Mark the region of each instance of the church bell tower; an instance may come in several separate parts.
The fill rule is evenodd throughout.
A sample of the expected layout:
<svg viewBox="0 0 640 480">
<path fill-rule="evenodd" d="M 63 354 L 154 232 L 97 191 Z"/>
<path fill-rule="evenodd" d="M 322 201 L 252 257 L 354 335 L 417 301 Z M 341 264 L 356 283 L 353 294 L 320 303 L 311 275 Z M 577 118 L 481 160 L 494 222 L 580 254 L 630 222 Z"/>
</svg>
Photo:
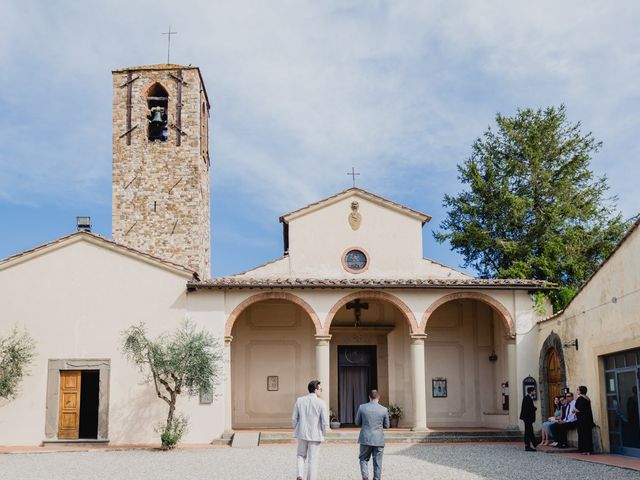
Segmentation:
<svg viewBox="0 0 640 480">
<path fill-rule="evenodd" d="M 209 103 L 202 77 L 197 67 L 165 64 L 125 68 L 113 72 L 113 129 L 112 136 L 113 152 L 112 175 L 112 236 L 116 242 L 192 269 L 202 278 L 210 277 L 210 190 L 208 137 Z"/>
</svg>

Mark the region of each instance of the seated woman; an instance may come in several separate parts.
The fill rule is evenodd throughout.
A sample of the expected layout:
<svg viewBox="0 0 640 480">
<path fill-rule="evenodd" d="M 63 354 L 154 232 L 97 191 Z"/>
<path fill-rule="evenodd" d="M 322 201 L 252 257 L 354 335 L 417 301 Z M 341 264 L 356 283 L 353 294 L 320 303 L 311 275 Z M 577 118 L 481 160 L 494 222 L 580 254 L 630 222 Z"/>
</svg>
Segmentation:
<svg viewBox="0 0 640 480">
<path fill-rule="evenodd" d="M 559 396 L 554 396 L 553 403 L 555 409 L 552 417 L 549 417 L 548 420 L 542 423 L 542 438 L 541 445 L 550 445 L 552 439 L 551 428 L 552 425 L 557 422 L 561 415 L 561 404 Z"/>
</svg>

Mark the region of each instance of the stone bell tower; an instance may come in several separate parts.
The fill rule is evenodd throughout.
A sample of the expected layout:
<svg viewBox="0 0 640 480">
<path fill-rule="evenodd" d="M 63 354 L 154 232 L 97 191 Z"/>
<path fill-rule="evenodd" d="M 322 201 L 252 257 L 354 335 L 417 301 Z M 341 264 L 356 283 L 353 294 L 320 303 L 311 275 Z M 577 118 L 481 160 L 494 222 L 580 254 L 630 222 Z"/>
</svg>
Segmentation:
<svg viewBox="0 0 640 480">
<path fill-rule="evenodd" d="M 210 190 L 208 137 L 209 103 L 202 77 L 197 67 L 163 64 L 127 68 L 113 71 L 113 129 L 112 136 L 113 152 L 112 175 L 112 234 L 114 241 L 155 256 L 194 269 L 202 279 L 210 276 Z"/>
</svg>

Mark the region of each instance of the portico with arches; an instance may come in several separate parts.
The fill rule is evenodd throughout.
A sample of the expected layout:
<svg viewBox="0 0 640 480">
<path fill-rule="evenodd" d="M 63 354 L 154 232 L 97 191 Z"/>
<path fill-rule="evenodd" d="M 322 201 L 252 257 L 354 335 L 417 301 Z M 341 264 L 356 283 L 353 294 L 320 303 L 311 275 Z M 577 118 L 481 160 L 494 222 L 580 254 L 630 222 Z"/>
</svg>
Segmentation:
<svg viewBox="0 0 640 480">
<path fill-rule="evenodd" d="M 398 426 L 420 431 L 432 428 L 475 428 L 508 429 L 518 428 L 519 388 L 508 389 L 524 377 L 525 365 L 518 371 L 518 325 L 537 321 L 530 293 L 547 287 L 539 282 L 527 280 L 480 280 L 422 256 L 422 227 L 431 217 L 360 189 L 353 188 L 281 217 L 284 236 L 284 256 L 242 274 L 188 283 L 190 299 L 200 298 L 223 311 L 210 312 L 209 321 L 225 323 L 214 328 L 224 330 L 226 369 L 224 388 L 224 427 L 227 432 L 244 429 L 280 429 L 290 427 L 291 409 L 296 397 L 304 393 L 308 380 L 318 378 L 323 384 L 323 396 L 344 427 L 352 425 L 358 404 L 365 402 L 367 389 L 378 388 L 382 403 L 399 405 L 404 413 Z M 198 313 L 204 322 L 207 311 Z"/>
</svg>

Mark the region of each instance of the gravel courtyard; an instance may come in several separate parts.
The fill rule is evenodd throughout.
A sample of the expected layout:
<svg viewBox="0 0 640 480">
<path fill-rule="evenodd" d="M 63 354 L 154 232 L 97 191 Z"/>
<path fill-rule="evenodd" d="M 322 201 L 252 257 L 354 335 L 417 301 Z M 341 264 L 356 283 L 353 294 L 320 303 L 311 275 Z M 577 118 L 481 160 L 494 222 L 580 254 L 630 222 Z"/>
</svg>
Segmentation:
<svg viewBox="0 0 640 480">
<path fill-rule="evenodd" d="M 184 449 L 168 452 L 146 450 L 8 454 L 0 455 L 0 478 L 15 480 L 69 480 L 118 479 L 153 480 L 252 479 L 285 480 L 295 478 L 294 470 L 295 450 L 292 445 L 280 446 L 267 446 L 251 449 L 216 448 L 212 449 Z M 431 446 L 417 445 L 388 445 L 385 450 L 383 478 L 389 480 L 427 479 L 432 480 L 526 479 L 543 480 L 551 479 L 610 480 L 640 479 L 640 472 L 573 460 L 555 454 L 527 453 L 518 445 L 462 445 Z M 333 445 L 322 446 L 320 480 L 358 480 L 357 445 Z"/>
</svg>

